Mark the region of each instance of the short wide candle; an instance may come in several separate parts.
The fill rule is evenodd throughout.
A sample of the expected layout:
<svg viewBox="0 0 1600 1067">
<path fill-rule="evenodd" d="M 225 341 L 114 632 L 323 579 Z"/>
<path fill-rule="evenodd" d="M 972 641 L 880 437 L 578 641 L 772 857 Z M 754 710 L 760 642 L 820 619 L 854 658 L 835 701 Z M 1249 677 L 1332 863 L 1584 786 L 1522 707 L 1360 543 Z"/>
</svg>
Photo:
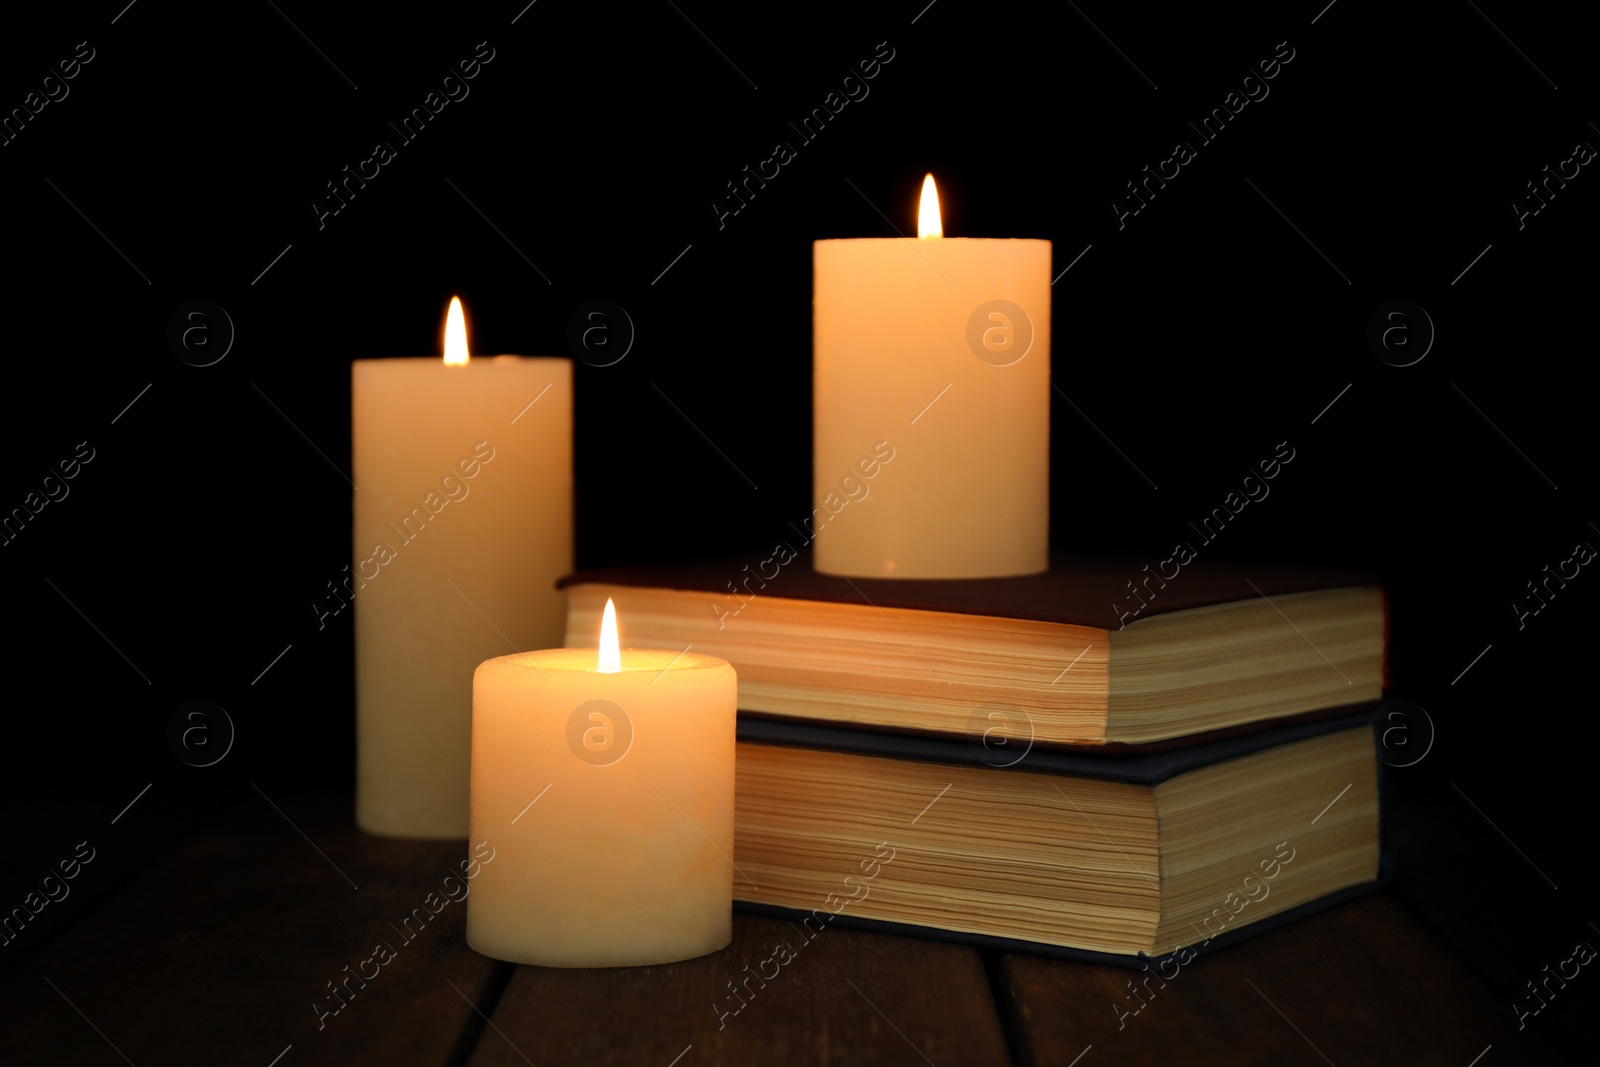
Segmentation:
<svg viewBox="0 0 1600 1067">
<path fill-rule="evenodd" d="M 1050 370 L 1051 242 L 1041 240 L 919 238 L 819 240 L 814 244 L 814 505 L 808 532 L 815 537 L 814 566 L 821 573 L 859 577 L 926 579 L 1016 576 L 1042 572 L 1048 567 Z M 923 196 L 938 225 L 929 179 Z"/>
<path fill-rule="evenodd" d="M 474 950 L 496 959 L 555 967 L 595 967 L 661 964 L 699 956 L 727 947 L 732 931 L 736 674 L 725 660 L 687 652 L 624 650 L 617 673 L 597 671 L 597 650 L 590 648 L 539 651 L 487 660 L 474 675 L 471 787 L 471 840 L 486 840 L 495 850 L 495 862 L 483 866 L 468 900 L 467 941 Z"/>
</svg>

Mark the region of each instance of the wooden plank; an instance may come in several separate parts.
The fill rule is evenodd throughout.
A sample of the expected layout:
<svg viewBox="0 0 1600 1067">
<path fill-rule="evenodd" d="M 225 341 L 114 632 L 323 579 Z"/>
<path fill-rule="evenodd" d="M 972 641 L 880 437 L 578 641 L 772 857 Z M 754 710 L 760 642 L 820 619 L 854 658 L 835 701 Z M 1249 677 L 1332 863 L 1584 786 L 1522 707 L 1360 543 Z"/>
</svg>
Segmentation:
<svg viewBox="0 0 1600 1067">
<path fill-rule="evenodd" d="M 470 1062 L 473 1067 L 526 1067 L 527 1062 L 695 1067 L 759 1064 L 905 1065 L 1006 1064 L 1010 1058 L 979 952 L 960 946 L 836 928 L 812 929 L 809 940 L 796 923 L 737 914 L 730 948 L 700 959 L 654 967 L 596 970 L 564 970 L 519 966 Z"/>
<path fill-rule="evenodd" d="M 318 1063 L 447 1064 L 482 1026 L 471 1004 L 490 1000 L 508 969 L 470 951 L 464 943 L 464 903 L 441 903 L 435 915 L 427 894 L 453 890 L 443 881 L 466 855 L 465 843 L 386 842 L 355 830 L 349 794 L 298 796 L 267 787 L 266 796 L 252 789 L 215 829 L 184 845 L 0 982 L 9 1016 L 28 1023 L 6 1029 L 7 1060 L 20 1063 L 252 1064 L 264 1067 L 293 1046 L 279 1067 Z M 395 954 L 385 965 L 365 964 L 370 982 L 351 977 L 382 943 Z M 349 1002 L 334 1015 L 329 983 L 347 982 Z M 423 912 L 406 927 L 409 942 L 397 928 L 416 907 Z"/>
<path fill-rule="evenodd" d="M 181 842 L 211 825 L 217 813 L 210 805 L 182 793 L 140 781 L 120 793 L 97 796 L 33 796 L 0 802 L 0 825 L 4 825 L 6 857 L 0 872 L 0 975 L 12 970 L 77 922 Z"/>
<path fill-rule="evenodd" d="M 1432 789 L 1410 787 L 1394 807 L 1397 844 L 1396 895 L 1500 996 L 1498 1011 L 1539 1035 L 1576 1063 L 1594 1058 L 1592 1019 L 1600 1001 L 1600 961 L 1578 967 L 1573 950 L 1580 941 L 1600 951 L 1600 930 L 1590 923 L 1600 917 L 1588 911 L 1589 848 L 1572 848 L 1575 842 L 1592 840 L 1593 832 L 1586 819 L 1552 817 L 1552 807 L 1512 807 L 1481 794 L 1469 798 L 1451 783 Z"/>
<path fill-rule="evenodd" d="M 1386 893 L 1359 898 L 1176 968 L 1167 965 L 1168 980 L 1125 969 L 1010 954 L 1001 960 L 1005 1007 L 1019 1053 L 1027 1064 L 1070 1064 L 1090 1046 L 1094 1063 L 1169 1065 L 1175 1062 L 1252 1065 L 1472 1063 L 1491 1044 L 1494 1065 L 1563 1063 L 1539 1037 L 1515 1030 L 1503 1004 L 1398 902 Z"/>
</svg>

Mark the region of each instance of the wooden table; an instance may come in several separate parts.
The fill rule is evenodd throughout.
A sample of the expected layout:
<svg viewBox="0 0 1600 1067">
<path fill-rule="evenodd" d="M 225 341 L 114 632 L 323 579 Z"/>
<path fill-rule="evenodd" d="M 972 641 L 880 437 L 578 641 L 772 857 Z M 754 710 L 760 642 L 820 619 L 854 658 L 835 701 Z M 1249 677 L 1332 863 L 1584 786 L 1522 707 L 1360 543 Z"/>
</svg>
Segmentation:
<svg viewBox="0 0 1600 1067">
<path fill-rule="evenodd" d="M 1600 945 L 1600 933 L 1563 909 L 1550 867 L 1532 868 L 1471 807 L 1435 790 L 1394 805 L 1402 866 L 1394 886 L 1195 961 L 1169 982 L 1140 988 L 1145 1007 L 1127 991 L 1134 971 L 835 928 L 815 938 L 765 986 L 752 981 L 737 1014 L 727 985 L 753 974 L 777 940 L 801 941 L 788 922 L 739 914 L 731 947 L 706 959 L 650 968 L 568 971 L 495 963 L 464 945 L 464 904 L 424 905 L 464 853 L 461 843 L 402 843 L 355 831 L 349 794 L 259 785 L 236 790 L 229 803 L 153 793 L 110 820 L 116 803 L 5 804 L 10 862 L 0 887 L 10 908 L 83 840 L 95 851 L 61 900 L 46 904 L 0 952 L 4 1036 L 0 1061 L 9 1064 L 489 1065 L 954 1064 L 1452 1064 L 1460 1067 L 1595 1062 L 1585 1018 L 1600 994 L 1600 977 L 1580 972 L 1519 1026 L 1511 999 L 1585 939 Z M 1500 811 L 1496 825 L 1534 855 L 1558 841 L 1532 819 Z M 369 982 L 350 977 L 381 941 L 396 953 Z M 418 907 L 432 919 L 405 932 L 398 927 Z"/>
</svg>

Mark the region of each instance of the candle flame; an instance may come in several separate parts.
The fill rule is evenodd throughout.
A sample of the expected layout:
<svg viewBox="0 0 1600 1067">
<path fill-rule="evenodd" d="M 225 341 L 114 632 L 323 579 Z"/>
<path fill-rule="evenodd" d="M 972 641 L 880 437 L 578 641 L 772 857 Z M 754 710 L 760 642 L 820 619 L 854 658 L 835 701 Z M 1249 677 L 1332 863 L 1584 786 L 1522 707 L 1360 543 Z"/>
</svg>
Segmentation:
<svg viewBox="0 0 1600 1067">
<path fill-rule="evenodd" d="M 612 599 L 608 597 L 603 614 L 598 655 L 598 672 L 603 673 L 619 673 L 621 669 L 619 642 L 615 608 Z"/>
<path fill-rule="evenodd" d="M 933 177 L 930 173 L 925 176 L 921 191 L 918 222 L 918 238 L 938 238 L 943 236 L 941 215 L 937 191 Z"/>
<path fill-rule="evenodd" d="M 459 297 L 453 296 L 448 309 L 444 330 L 444 363 L 448 366 L 464 366 L 468 364 L 469 357 L 463 309 Z"/>
</svg>

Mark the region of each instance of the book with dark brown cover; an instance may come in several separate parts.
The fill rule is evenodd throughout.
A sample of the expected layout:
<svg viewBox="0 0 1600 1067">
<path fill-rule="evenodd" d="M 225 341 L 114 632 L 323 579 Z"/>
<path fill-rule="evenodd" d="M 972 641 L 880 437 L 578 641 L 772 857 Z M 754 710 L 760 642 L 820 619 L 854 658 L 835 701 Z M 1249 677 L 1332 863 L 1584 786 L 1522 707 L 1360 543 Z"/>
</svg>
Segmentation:
<svg viewBox="0 0 1600 1067">
<path fill-rule="evenodd" d="M 1243 562 L 1202 556 L 1178 567 L 1172 558 L 1153 563 L 1128 557 L 1052 553 L 1049 570 L 1039 575 L 987 579 L 907 580 L 838 577 L 815 572 L 810 550 L 799 550 L 787 564 L 778 565 L 779 554 L 646 563 L 584 570 L 561 577 L 556 588 L 593 584 L 699 592 L 725 599 L 737 611 L 738 596 L 748 595 L 1028 620 L 1115 630 L 1141 618 L 1260 597 L 1348 587 L 1384 586 L 1381 576 L 1354 568 Z M 1389 606 L 1385 589 L 1382 682 L 1388 688 Z M 1305 714 L 1318 719 L 1347 709 L 1335 708 Z M 1244 724 L 1238 731 L 1253 732 L 1257 724 Z M 1177 568 L 1169 579 L 1167 563 Z"/>
<path fill-rule="evenodd" d="M 760 575 L 754 595 L 803 600 L 1034 620 L 1114 630 L 1120 627 L 1122 612 L 1137 612 L 1137 618 L 1253 598 L 1344 587 L 1382 585 L 1380 577 L 1352 569 L 1228 561 L 1200 555 L 1167 579 L 1161 575 L 1163 561 L 1069 554 L 1052 554 L 1050 569 L 1042 574 L 1007 578 L 928 580 L 835 577 L 814 571 L 810 551 L 802 551 L 786 565 L 778 566 L 774 555 L 630 565 L 580 571 L 558 580 L 558 589 L 589 583 L 702 592 L 729 598 L 749 575 Z M 1146 599 L 1137 598 L 1127 585 L 1132 582 Z"/>
</svg>

